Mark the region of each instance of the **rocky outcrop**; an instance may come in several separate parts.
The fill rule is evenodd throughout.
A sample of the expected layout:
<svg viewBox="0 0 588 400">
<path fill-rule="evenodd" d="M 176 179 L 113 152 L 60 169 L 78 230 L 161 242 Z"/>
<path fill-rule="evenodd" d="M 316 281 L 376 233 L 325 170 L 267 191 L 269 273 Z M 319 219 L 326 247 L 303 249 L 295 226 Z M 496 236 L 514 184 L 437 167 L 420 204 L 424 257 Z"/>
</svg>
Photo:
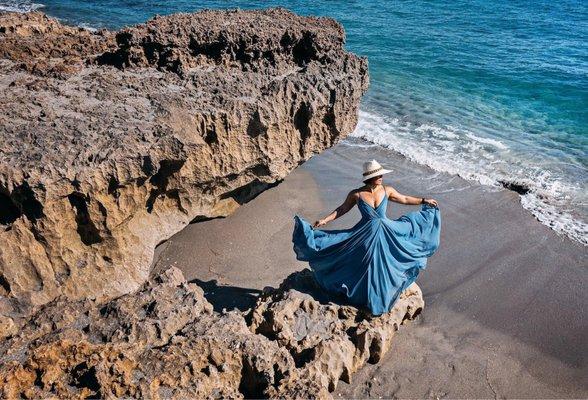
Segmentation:
<svg viewBox="0 0 588 400">
<path fill-rule="evenodd" d="M 136 291 L 105 303 L 87 300 L 69 301 L 62 295 L 42 307 L 22 329 L 0 344 L 0 398 L 20 398 L 234 398 L 330 398 L 340 378 L 350 383 L 352 373 L 367 362 L 378 362 L 390 346 L 391 340 L 401 324 L 414 318 L 424 307 L 421 290 L 414 284 L 405 290 L 390 312 L 379 317 L 373 317 L 354 307 L 313 297 L 318 287 L 309 270 L 294 274 L 278 289 L 267 288 L 252 309 L 242 313 L 236 310 L 216 313 L 199 286 L 185 281 L 180 270 L 172 266 Z"/>
<path fill-rule="evenodd" d="M 367 363 L 377 363 L 390 348 L 393 337 L 400 325 L 417 317 L 425 306 L 420 288 L 415 283 L 408 287 L 400 296 L 391 310 L 379 317 L 372 316 L 369 311 L 359 309 L 351 305 L 345 305 L 342 298 L 333 303 L 315 281 L 310 270 L 306 269 L 289 277 L 278 289 L 268 291 L 260 296 L 250 315 L 250 327 L 253 332 L 263 335 L 289 351 L 296 366 L 297 380 L 287 380 L 273 393 L 273 397 L 282 396 L 289 398 L 308 398 L 323 397 L 322 393 L 335 391 L 339 379 L 351 384 L 351 375 Z"/>
<path fill-rule="evenodd" d="M 194 219 L 226 215 L 264 189 L 280 180 L 299 164 L 345 137 L 356 126 L 358 102 L 368 86 L 367 60 L 344 51 L 345 35 L 340 23 L 328 18 L 302 17 L 280 8 L 257 11 L 225 10 L 157 17 L 145 23 L 116 32 L 95 32 L 64 26 L 40 13 L 0 15 L 0 178 L 0 333 L 7 337 L 16 331 L 15 318 L 62 295 L 70 299 L 90 298 L 101 302 L 135 290 L 147 279 L 154 247 Z M 94 375 L 107 374 L 104 366 L 126 369 L 139 359 L 116 359 L 117 349 L 98 340 L 88 342 L 84 333 L 61 332 L 60 347 L 37 348 L 35 363 L 46 364 L 57 350 L 72 364 L 85 354 L 93 354 Z M 152 351 L 143 361 L 154 360 L 165 371 L 165 361 Z M 233 379 L 211 372 L 193 370 L 193 374 L 208 373 L 211 379 Z M 49 383 L 54 372 L 31 379 Z M 138 378 L 120 372 L 121 383 Z M 155 324 L 153 329 L 164 338 L 161 325 Z M 80 366 L 82 375 L 90 372 Z"/>
</svg>

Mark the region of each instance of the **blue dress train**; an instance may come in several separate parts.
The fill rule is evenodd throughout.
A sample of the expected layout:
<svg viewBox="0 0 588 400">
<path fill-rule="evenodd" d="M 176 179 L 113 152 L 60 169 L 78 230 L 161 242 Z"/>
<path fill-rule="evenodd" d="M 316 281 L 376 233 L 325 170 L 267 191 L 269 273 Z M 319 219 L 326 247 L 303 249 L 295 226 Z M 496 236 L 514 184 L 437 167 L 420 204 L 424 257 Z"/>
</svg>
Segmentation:
<svg viewBox="0 0 588 400">
<path fill-rule="evenodd" d="M 439 245 L 441 219 L 440 210 L 436 207 L 423 203 L 420 210 L 408 213 L 395 220 L 388 219 L 385 212 L 389 196 L 385 196 L 376 209 L 360 198 L 357 205 L 363 218 L 350 229 L 334 230 L 313 229 L 311 224 L 298 215 L 294 215 L 293 247 L 297 260 L 307 261 L 319 285 L 328 293 L 344 296 L 350 304 L 367 309 L 375 316 L 390 311 L 402 291 L 415 281 L 420 271 L 426 268 L 427 258 L 434 254 Z"/>
</svg>

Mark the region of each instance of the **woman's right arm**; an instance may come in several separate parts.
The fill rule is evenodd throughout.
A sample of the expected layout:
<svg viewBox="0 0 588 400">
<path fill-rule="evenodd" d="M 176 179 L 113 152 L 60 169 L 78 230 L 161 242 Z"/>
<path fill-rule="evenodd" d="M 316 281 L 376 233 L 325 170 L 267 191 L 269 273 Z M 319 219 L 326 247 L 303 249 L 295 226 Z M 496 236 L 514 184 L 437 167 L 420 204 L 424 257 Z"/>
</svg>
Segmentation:
<svg viewBox="0 0 588 400">
<path fill-rule="evenodd" d="M 354 207 L 357 202 L 355 192 L 351 190 L 348 194 L 344 202 L 331 213 L 323 219 L 319 219 L 314 223 L 313 228 L 316 228 L 324 225 L 331 221 L 336 219 L 347 213 L 350 209 Z"/>
</svg>

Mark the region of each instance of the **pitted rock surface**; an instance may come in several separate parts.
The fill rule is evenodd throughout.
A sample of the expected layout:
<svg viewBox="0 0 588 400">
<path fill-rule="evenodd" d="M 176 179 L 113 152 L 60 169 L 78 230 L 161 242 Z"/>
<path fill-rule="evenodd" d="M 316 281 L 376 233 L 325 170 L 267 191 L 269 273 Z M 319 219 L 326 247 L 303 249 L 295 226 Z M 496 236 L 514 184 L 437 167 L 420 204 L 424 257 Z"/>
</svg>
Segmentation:
<svg viewBox="0 0 588 400">
<path fill-rule="evenodd" d="M 315 298 L 312 293 L 316 284 L 308 270 L 297 273 L 278 288 L 265 291 L 251 310 L 216 313 L 199 286 L 185 281 L 180 269 L 172 267 L 147 282 L 137 291 L 103 303 L 87 299 L 74 301 L 61 296 L 44 305 L 19 331 L 0 343 L 0 398 L 155 398 L 310 398 L 329 399 L 339 380 L 350 382 L 353 373 L 367 362 L 378 362 L 388 349 L 396 330 L 406 321 L 413 319 L 424 307 L 421 291 L 415 283 L 406 289 L 389 313 L 376 318 L 351 306 Z M 293 278 L 299 283 L 291 286 Z"/>
<path fill-rule="evenodd" d="M 355 129 L 359 102 L 368 86 L 367 60 L 345 51 L 343 26 L 329 18 L 303 17 L 281 8 L 262 10 L 221 10 L 157 17 L 140 25 L 113 32 L 103 30 L 95 33 L 64 25 L 40 13 L 0 15 L 0 175 L 0 337 L 14 333 L 16 319 L 62 295 L 73 300 L 88 298 L 105 301 L 136 290 L 147 280 L 155 246 L 195 219 L 228 215 L 240 205 L 285 177 L 296 166 L 340 140 Z"/>
<path fill-rule="evenodd" d="M 278 289 L 267 291 L 260 296 L 252 312 L 250 326 L 253 332 L 263 335 L 277 342 L 282 348 L 286 348 L 293 357 L 301 375 L 309 381 L 319 382 L 321 386 L 333 392 L 340 378 L 350 384 L 352 374 L 368 362 L 377 363 L 390 348 L 395 333 L 400 325 L 417 317 L 425 306 L 420 288 L 414 283 L 403 291 L 391 310 L 381 316 L 373 316 L 366 310 L 359 309 L 354 306 L 331 302 L 313 278 L 310 270 L 306 270 L 292 274 Z"/>
</svg>

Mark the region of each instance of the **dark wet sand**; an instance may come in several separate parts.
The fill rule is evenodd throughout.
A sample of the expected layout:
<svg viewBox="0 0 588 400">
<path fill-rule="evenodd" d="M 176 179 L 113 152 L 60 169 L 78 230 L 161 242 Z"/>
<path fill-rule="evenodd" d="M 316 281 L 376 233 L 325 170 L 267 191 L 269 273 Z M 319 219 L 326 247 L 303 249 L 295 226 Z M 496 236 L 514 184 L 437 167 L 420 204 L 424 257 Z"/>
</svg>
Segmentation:
<svg viewBox="0 0 588 400">
<path fill-rule="evenodd" d="M 182 269 L 186 277 L 202 285 L 216 309 L 248 308 L 263 286 L 276 286 L 292 272 L 305 268 L 306 264 L 295 259 L 291 242 L 294 213 L 312 221 L 327 215 L 342 202 L 348 190 L 361 185 L 361 163 L 372 158 L 395 171 L 385 176 L 383 181 L 405 194 L 432 197 L 439 201 L 442 218 L 441 245 L 417 280 L 427 305 L 418 319 L 398 332 L 391 350 L 380 363 L 367 366 L 352 376 L 352 384 L 339 383 L 334 397 L 375 398 L 588 398 L 588 256 L 587 248 L 553 232 L 521 207 L 516 193 L 477 185 L 412 163 L 395 153 L 373 146 L 361 148 L 347 146 L 347 140 L 302 164 L 277 186 L 264 192 L 229 217 L 191 224 L 156 250 L 154 270 L 173 264 Z M 346 215 L 324 227 L 329 230 L 350 227 L 361 217 L 355 207 Z M 388 217 L 394 218 L 418 208 L 389 202 Z"/>
</svg>

